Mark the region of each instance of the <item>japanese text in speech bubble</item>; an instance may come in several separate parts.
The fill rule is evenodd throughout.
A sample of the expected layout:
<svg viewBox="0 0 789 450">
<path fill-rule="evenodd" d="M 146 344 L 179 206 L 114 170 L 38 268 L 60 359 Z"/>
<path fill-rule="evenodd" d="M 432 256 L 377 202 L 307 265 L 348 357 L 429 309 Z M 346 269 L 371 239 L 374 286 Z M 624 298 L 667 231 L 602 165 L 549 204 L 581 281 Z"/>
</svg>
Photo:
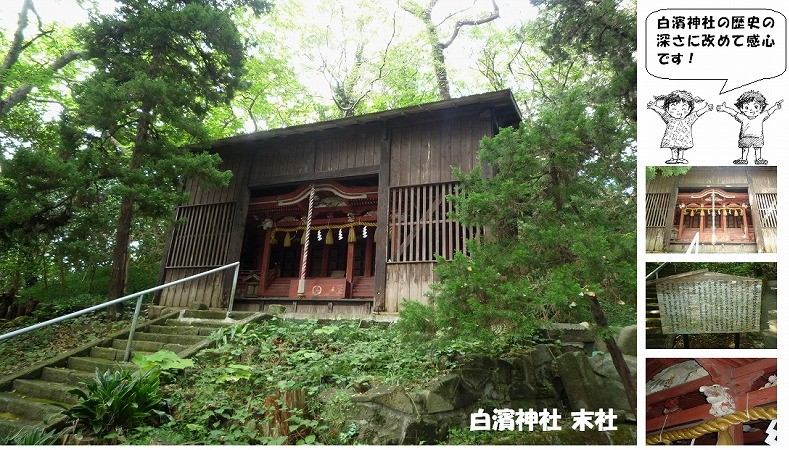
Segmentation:
<svg viewBox="0 0 789 450">
<path fill-rule="evenodd" d="M 722 94 L 760 80 L 777 77 L 786 71 L 786 16 L 772 9 L 664 9 L 650 13 L 646 20 L 646 52 L 644 56 L 647 73 L 658 78 L 677 80 L 725 80 L 720 92 Z"/>
</svg>

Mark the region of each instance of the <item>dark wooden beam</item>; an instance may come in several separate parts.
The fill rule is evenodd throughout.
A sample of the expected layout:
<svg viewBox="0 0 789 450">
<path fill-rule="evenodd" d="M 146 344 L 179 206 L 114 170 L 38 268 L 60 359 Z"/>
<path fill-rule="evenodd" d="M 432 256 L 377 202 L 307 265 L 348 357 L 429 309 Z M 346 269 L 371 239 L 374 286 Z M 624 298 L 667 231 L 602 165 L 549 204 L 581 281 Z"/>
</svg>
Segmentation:
<svg viewBox="0 0 789 450">
<path fill-rule="evenodd" d="M 355 177 L 370 176 L 378 174 L 380 169 L 379 165 L 374 165 L 327 171 L 315 172 L 309 173 L 270 177 L 251 178 L 249 184 L 252 189 L 282 185 L 288 185 L 314 181 L 321 180 L 332 180 Z"/>
<path fill-rule="evenodd" d="M 661 403 L 669 399 L 693 392 L 698 392 L 700 387 L 715 384 L 709 376 L 706 376 L 701 378 L 694 380 L 669 388 L 647 395 L 646 401 L 647 405 L 652 405 L 657 403 Z"/>
<path fill-rule="evenodd" d="M 647 433 L 653 433 L 660 429 L 667 430 L 682 424 L 682 428 L 687 427 L 689 423 L 701 422 L 717 418 L 709 413 L 711 405 L 706 403 L 686 410 L 668 414 L 668 416 L 659 416 L 646 421 L 646 429 Z M 777 401 L 777 387 L 771 387 L 734 396 L 735 404 L 735 409 L 739 411 L 745 409 L 746 401 L 748 404 L 748 408 L 773 404 Z"/>
<path fill-rule="evenodd" d="M 271 230 L 263 230 L 263 242 L 259 257 L 259 275 L 258 296 L 262 297 L 264 294 L 267 287 L 268 275 L 270 264 L 271 247 L 270 242 Z"/>
<path fill-rule="evenodd" d="M 165 283 L 165 280 L 168 263 L 172 249 L 172 243 L 174 235 L 175 226 L 175 220 L 166 235 L 165 250 L 164 254 L 157 277 L 157 285 L 161 285 Z M 159 305 L 163 290 L 159 290 L 154 295 L 152 302 L 154 304 Z M 179 206 L 174 206 L 172 216 L 174 220 L 177 216 Z"/>
<path fill-rule="evenodd" d="M 240 173 L 233 174 L 238 178 L 235 182 L 235 191 L 234 195 L 235 205 L 231 230 L 231 235 L 224 264 L 228 264 L 240 260 L 241 251 L 243 244 L 243 238 L 245 230 L 250 194 L 247 188 L 251 170 L 251 163 Z M 223 298 L 229 298 L 233 283 L 232 277 L 233 271 L 225 270 L 224 282 L 222 286 Z"/>
<path fill-rule="evenodd" d="M 378 242 L 376 242 L 375 271 L 375 287 L 373 311 L 384 311 L 386 308 L 385 298 L 386 292 L 386 273 L 389 215 L 389 199 L 391 142 L 388 129 L 385 125 L 381 131 L 379 176 L 378 183 L 378 213 L 377 222 Z"/>
</svg>

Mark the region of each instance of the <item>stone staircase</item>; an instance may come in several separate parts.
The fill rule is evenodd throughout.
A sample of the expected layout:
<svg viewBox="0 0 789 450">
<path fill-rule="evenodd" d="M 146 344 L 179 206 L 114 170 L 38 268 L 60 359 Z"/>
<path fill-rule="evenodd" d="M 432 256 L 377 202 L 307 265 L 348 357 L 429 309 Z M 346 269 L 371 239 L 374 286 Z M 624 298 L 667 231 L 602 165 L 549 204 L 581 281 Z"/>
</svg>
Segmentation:
<svg viewBox="0 0 789 450">
<path fill-rule="evenodd" d="M 63 422 L 62 408 L 74 405 L 78 398 L 68 391 L 93 378 L 97 369 L 101 371 L 126 369 L 135 370 L 136 366 L 129 362 L 123 362 L 128 332 L 97 341 L 28 369 L 0 378 L 0 436 L 11 436 L 21 430 L 33 428 L 55 428 Z M 228 319 L 223 311 L 187 310 L 167 314 L 155 320 L 149 321 L 138 326 L 133 345 L 133 354 L 148 354 L 164 349 L 170 350 L 182 357 L 188 357 L 210 344 L 209 337 L 216 329 L 248 323 L 262 317 L 261 313 L 233 312 Z"/>
</svg>

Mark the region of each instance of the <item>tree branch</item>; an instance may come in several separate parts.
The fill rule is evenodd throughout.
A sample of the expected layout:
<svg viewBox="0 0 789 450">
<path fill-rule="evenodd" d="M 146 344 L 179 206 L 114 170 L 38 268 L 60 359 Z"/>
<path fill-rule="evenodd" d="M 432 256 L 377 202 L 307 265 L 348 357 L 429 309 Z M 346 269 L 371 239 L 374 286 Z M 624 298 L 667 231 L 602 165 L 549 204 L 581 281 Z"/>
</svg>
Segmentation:
<svg viewBox="0 0 789 450">
<path fill-rule="evenodd" d="M 6 114 L 15 106 L 25 100 L 35 85 L 26 82 L 18 87 L 5 98 L 0 100 L 0 117 Z M 83 56 L 86 52 L 73 50 L 62 55 L 50 64 L 47 70 L 56 71 L 64 67 L 73 61 Z"/>
<path fill-rule="evenodd" d="M 488 16 L 474 20 L 462 20 L 455 23 L 454 29 L 452 34 L 448 40 L 439 44 L 442 49 L 444 49 L 451 45 L 459 33 L 461 28 L 464 26 L 472 26 L 479 25 L 490 22 L 500 17 L 499 14 L 499 8 L 495 0 L 492 0 L 493 10 Z"/>
<path fill-rule="evenodd" d="M 23 47 L 24 35 L 23 33 L 28 24 L 28 12 L 32 5 L 32 0 L 25 0 L 20 11 L 16 30 L 14 34 L 14 38 L 4 60 L 2 67 L 0 67 L 0 80 L 5 79 L 5 73 L 17 62 Z M 4 81 L 0 86 L 0 92 L 4 91 L 5 85 Z"/>
</svg>

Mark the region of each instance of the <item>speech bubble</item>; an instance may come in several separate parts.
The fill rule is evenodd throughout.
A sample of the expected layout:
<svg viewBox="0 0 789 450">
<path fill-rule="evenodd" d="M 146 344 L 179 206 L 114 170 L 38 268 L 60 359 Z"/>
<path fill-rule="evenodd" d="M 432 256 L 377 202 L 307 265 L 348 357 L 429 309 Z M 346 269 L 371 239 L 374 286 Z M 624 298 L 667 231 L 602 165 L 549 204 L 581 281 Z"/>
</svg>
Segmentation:
<svg viewBox="0 0 789 450">
<path fill-rule="evenodd" d="M 646 53 L 644 57 L 647 73 L 658 78 L 676 80 L 725 80 L 720 92 L 722 94 L 758 81 L 779 76 L 786 71 L 787 52 L 786 16 L 772 9 L 722 9 L 664 9 L 652 12 L 646 19 Z"/>
</svg>

